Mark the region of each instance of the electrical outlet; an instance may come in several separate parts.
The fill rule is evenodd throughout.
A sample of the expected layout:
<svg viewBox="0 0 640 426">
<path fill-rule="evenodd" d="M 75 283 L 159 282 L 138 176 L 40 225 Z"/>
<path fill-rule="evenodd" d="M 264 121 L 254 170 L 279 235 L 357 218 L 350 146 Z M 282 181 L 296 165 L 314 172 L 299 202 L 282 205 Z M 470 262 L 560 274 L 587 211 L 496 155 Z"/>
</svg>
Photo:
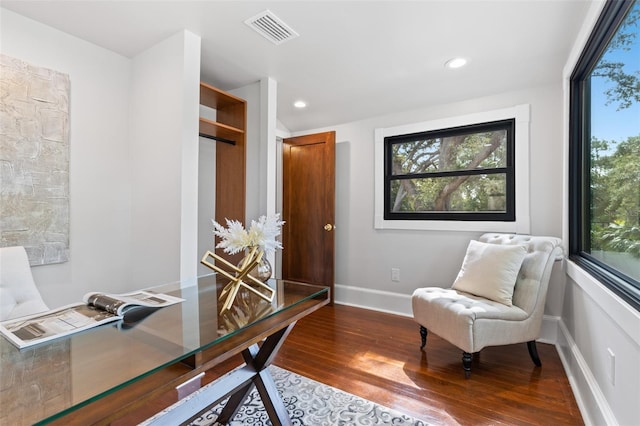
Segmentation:
<svg viewBox="0 0 640 426">
<path fill-rule="evenodd" d="M 391 280 L 394 282 L 399 282 L 400 280 L 400 269 L 398 268 L 391 268 Z"/>
<path fill-rule="evenodd" d="M 609 356 L 609 378 L 612 385 L 615 385 L 615 354 L 610 348 L 606 348 Z"/>
</svg>

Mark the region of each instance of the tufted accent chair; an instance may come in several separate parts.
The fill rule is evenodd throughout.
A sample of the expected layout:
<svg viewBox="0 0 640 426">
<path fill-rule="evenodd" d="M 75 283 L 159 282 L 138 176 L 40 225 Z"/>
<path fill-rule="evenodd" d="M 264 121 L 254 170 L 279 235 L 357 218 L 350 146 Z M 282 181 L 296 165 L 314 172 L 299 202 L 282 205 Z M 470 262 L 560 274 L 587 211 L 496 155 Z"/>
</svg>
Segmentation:
<svg viewBox="0 0 640 426">
<path fill-rule="evenodd" d="M 433 287 L 417 288 L 412 296 L 413 319 L 419 324 L 422 344 L 421 349 L 425 347 L 428 330 L 448 341 L 463 351 L 462 361 L 465 377 L 470 378 L 472 355 L 489 346 L 506 345 L 527 342 L 530 356 L 537 366 L 541 365 L 535 342 L 539 335 L 543 317 L 548 285 L 554 261 L 562 259 L 561 239 L 551 237 L 547 237 L 507 234 L 489 233 L 480 236 L 479 241 L 483 243 L 521 245 L 525 247 L 526 253 L 516 279 L 513 295 L 513 304 L 510 306 L 450 288 Z"/>
<path fill-rule="evenodd" d="M 24 247 L 18 246 L 14 247 L 4 247 L 0 248 L 0 320 L 6 320 L 41 312 L 48 310 L 47 306 L 44 302 L 34 282 L 26 252 Z"/>
</svg>

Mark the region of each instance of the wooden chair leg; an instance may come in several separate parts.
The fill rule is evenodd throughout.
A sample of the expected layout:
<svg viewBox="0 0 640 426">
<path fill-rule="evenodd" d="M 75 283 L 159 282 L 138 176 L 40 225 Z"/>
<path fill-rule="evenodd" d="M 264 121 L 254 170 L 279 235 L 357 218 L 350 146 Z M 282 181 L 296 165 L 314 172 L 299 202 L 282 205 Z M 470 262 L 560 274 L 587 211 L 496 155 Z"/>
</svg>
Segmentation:
<svg viewBox="0 0 640 426">
<path fill-rule="evenodd" d="M 467 352 L 463 352 L 462 361 L 464 371 L 466 380 L 470 378 L 471 370 L 471 365 L 473 358 L 473 354 Z"/>
<path fill-rule="evenodd" d="M 426 345 L 426 341 L 428 332 L 426 328 L 424 326 L 420 326 L 421 345 L 420 347 L 421 351 Z"/>
<path fill-rule="evenodd" d="M 539 367 L 541 366 L 541 363 L 537 350 L 536 342 L 537 341 L 534 340 L 527 342 L 527 345 L 530 356 L 535 365 Z"/>
</svg>

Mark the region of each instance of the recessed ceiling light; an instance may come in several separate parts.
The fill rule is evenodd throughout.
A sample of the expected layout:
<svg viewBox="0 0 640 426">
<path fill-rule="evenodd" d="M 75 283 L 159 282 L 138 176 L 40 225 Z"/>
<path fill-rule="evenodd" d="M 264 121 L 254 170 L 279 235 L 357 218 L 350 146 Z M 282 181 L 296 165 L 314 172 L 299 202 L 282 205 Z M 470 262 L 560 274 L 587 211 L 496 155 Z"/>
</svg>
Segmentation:
<svg viewBox="0 0 640 426">
<path fill-rule="evenodd" d="M 295 106 L 293 107 L 299 108 L 301 109 L 306 107 L 307 105 L 305 101 L 299 100 L 297 101 L 295 101 L 293 105 Z"/>
<path fill-rule="evenodd" d="M 449 60 L 445 63 L 445 67 L 452 69 L 454 69 L 462 67 L 467 64 L 467 60 L 464 58 L 458 57 Z"/>
</svg>

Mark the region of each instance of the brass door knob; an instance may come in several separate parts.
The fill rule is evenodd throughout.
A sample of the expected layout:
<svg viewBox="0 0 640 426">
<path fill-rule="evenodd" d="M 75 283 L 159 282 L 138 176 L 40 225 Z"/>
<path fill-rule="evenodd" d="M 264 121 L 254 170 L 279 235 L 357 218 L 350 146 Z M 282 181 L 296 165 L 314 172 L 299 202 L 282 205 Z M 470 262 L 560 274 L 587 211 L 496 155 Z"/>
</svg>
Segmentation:
<svg viewBox="0 0 640 426">
<path fill-rule="evenodd" d="M 324 229 L 326 231 L 330 231 L 334 229 L 335 227 L 334 225 L 330 224 L 325 224 Z"/>
</svg>

